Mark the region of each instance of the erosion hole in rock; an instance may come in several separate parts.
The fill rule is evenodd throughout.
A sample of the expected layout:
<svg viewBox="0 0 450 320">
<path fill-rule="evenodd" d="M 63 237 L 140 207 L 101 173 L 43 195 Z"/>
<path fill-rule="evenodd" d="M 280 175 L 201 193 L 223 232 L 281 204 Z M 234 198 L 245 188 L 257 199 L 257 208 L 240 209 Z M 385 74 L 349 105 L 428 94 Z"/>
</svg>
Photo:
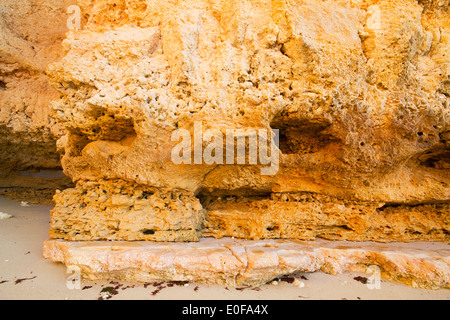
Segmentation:
<svg viewBox="0 0 450 320">
<path fill-rule="evenodd" d="M 71 156 L 74 157 L 80 156 L 85 148 L 93 142 L 98 142 L 97 147 L 102 151 L 107 152 L 114 152 L 109 149 L 124 149 L 132 146 L 137 137 L 137 135 L 132 120 L 127 119 L 113 118 L 109 117 L 113 121 L 103 122 L 85 130 L 82 132 L 79 130 L 74 131 L 69 134 L 69 144 L 71 147 Z"/>
<path fill-rule="evenodd" d="M 450 171 L 450 149 L 438 149 L 426 152 L 426 153 L 419 157 L 420 162 L 424 167 L 428 168 L 447 172 Z"/>
<path fill-rule="evenodd" d="M 142 233 L 145 235 L 153 235 L 155 234 L 155 230 L 149 229 L 146 229 L 142 230 Z"/>
<path fill-rule="evenodd" d="M 81 156 L 82 151 L 88 144 L 92 142 L 92 140 L 91 140 L 84 135 L 80 133 L 76 132 L 73 133 L 69 133 L 69 144 L 71 147 L 70 152 L 70 156 L 72 157 L 76 157 Z"/>
<path fill-rule="evenodd" d="M 272 194 L 270 191 L 261 190 L 257 190 L 249 188 L 241 188 L 232 190 L 220 189 L 215 188 L 210 190 L 204 189 L 199 190 L 196 195 L 196 198 L 198 198 L 203 208 L 207 210 L 210 209 L 210 205 L 215 203 L 222 202 L 226 203 L 230 202 L 234 202 L 239 199 L 256 200 L 270 199 Z"/>
<path fill-rule="evenodd" d="M 141 196 L 138 197 L 138 200 L 142 200 L 143 199 L 147 200 L 152 196 L 154 195 L 154 192 L 150 192 L 144 191 L 146 192 L 143 192 Z"/>
<path fill-rule="evenodd" d="M 309 122 L 304 120 L 300 120 L 286 116 L 280 116 L 273 119 L 270 125 L 272 129 L 279 129 L 279 148 L 283 154 L 287 155 L 291 154 L 312 154 L 324 149 L 333 143 L 338 141 L 336 138 L 325 132 L 329 125 L 321 122 Z"/>
<path fill-rule="evenodd" d="M 450 151 L 449 151 L 445 153 L 445 154 L 432 157 L 431 157 L 424 162 L 425 166 L 439 170 L 449 170 L 450 168 Z"/>
<path fill-rule="evenodd" d="M 279 226 L 275 225 L 273 226 L 269 226 L 265 229 L 270 232 L 275 232 L 279 230 Z"/>
<path fill-rule="evenodd" d="M 6 88 L 6 83 L 5 82 L 0 80 L 0 90 L 4 91 L 5 89 L 6 91 L 7 86 Z"/>
</svg>

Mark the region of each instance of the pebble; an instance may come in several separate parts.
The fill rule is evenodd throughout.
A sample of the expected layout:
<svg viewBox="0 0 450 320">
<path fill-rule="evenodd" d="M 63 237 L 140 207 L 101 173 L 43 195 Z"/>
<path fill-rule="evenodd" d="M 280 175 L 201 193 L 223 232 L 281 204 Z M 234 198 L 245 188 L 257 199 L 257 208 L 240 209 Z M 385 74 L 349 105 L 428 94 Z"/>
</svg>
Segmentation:
<svg viewBox="0 0 450 320">
<path fill-rule="evenodd" d="M 297 287 L 301 288 L 305 287 L 305 283 L 304 282 L 297 279 L 295 279 L 293 283 L 293 285 L 295 285 Z"/>
<path fill-rule="evenodd" d="M 12 216 L 8 214 L 1 212 L 0 213 L 0 220 L 4 219 L 8 219 L 12 218 Z"/>
</svg>

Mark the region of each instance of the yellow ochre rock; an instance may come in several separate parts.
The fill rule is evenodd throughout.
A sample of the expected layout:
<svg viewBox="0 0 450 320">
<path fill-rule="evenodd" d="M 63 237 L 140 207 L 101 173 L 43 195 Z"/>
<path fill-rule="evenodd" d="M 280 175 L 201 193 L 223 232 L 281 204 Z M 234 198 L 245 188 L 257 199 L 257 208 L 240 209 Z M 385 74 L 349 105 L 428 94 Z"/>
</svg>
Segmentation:
<svg viewBox="0 0 450 320">
<path fill-rule="evenodd" d="M 319 238 L 364 241 L 449 241 L 450 159 L 450 86 L 449 1 L 383 0 L 322 1 L 310 0 L 221 1 L 217 0 L 166 1 L 80 0 L 84 20 L 81 30 L 70 31 L 63 43 L 66 54 L 60 61 L 49 66 L 47 73 L 60 98 L 52 103 L 53 115 L 66 134 L 58 141 L 64 172 L 76 182 L 76 187 L 55 195 L 56 207 L 52 212 L 51 238 L 72 240 L 119 240 L 196 241 L 202 237 L 237 237 L 245 239 L 281 238 L 307 240 Z M 277 132 L 276 157 L 271 163 L 272 174 L 261 174 L 269 163 L 249 155 L 239 159 L 232 154 L 228 162 L 220 161 L 228 155 L 218 150 L 234 150 L 234 138 L 249 137 L 244 145 L 251 148 L 257 132 Z M 174 161 L 174 151 L 181 141 L 173 136 L 176 131 L 191 134 L 184 161 Z M 196 136 L 198 129 L 214 133 L 215 149 L 211 151 L 211 137 Z M 207 149 L 216 161 L 204 161 Z M 239 130 L 229 139 L 228 130 Z M 148 199 L 141 199 L 146 191 L 152 194 Z"/>
</svg>

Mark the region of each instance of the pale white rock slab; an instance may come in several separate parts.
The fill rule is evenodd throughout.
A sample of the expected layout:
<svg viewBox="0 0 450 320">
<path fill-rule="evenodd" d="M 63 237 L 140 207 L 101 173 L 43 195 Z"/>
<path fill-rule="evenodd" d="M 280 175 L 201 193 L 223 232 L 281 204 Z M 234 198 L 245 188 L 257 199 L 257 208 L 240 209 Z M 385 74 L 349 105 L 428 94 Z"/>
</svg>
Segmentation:
<svg viewBox="0 0 450 320">
<path fill-rule="evenodd" d="M 433 289 L 450 288 L 450 249 L 446 243 L 396 243 L 386 244 L 366 242 L 302 241 L 275 240 L 255 241 L 229 239 L 213 239 L 207 238 L 195 243 L 114 242 L 70 242 L 59 240 L 47 240 L 44 245 L 44 256 L 51 261 L 60 262 L 68 266 L 78 266 L 82 271 L 82 275 L 88 279 L 117 279 L 142 282 L 153 281 L 187 281 L 235 286 L 264 284 L 278 277 L 299 272 L 314 272 L 319 271 L 331 274 L 336 274 L 348 271 L 367 272 L 369 266 L 378 266 L 381 272 L 380 277 L 390 280 L 401 282 L 413 287 Z"/>
</svg>

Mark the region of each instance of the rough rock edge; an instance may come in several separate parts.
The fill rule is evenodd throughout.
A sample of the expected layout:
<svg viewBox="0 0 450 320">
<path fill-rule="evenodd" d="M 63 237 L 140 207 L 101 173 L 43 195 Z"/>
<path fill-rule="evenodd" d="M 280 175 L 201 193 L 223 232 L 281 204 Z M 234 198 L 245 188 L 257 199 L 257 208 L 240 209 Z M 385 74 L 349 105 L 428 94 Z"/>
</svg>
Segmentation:
<svg viewBox="0 0 450 320">
<path fill-rule="evenodd" d="M 91 280 L 104 279 L 116 279 L 143 282 L 160 280 L 185 281 L 233 286 L 252 285 L 260 285 L 280 276 L 300 272 L 312 272 L 319 271 L 331 274 L 337 274 L 347 271 L 355 271 L 366 272 L 368 265 L 380 265 L 382 278 L 403 283 L 415 288 L 432 289 L 450 289 L 450 253 L 445 244 L 435 243 L 393 244 L 388 246 L 375 243 L 333 242 L 321 240 L 308 242 L 277 240 L 261 241 L 236 240 L 228 238 L 219 240 L 213 239 L 202 239 L 196 243 L 107 242 L 70 242 L 58 240 L 47 240 L 44 245 L 44 257 L 52 261 L 79 267 L 84 277 Z"/>
<path fill-rule="evenodd" d="M 250 240 L 284 239 L 313 240 L 317 238 L 332 240 L 395 242 L 423 241 L 446 242 L 450 241 L 450 202 L 419 204 L 412 206 L 374 202 L 349 201 L 312 193 L 272 194 L 258 197 L 238 196 L 228 196 L 224 197 L 196 195 L 187 192 L 159 189 L 120 180 L 79 182 L 75 189 L 69 189 L 55 195 L 56 208 L 51 211 L 51 229 L 49 234 L 52 239 L 61 239 L 69 241 L 92 241 L 97 240 L 126 241 L 193 242 L 202 237 L 232 237 Z"/>
</svg>

